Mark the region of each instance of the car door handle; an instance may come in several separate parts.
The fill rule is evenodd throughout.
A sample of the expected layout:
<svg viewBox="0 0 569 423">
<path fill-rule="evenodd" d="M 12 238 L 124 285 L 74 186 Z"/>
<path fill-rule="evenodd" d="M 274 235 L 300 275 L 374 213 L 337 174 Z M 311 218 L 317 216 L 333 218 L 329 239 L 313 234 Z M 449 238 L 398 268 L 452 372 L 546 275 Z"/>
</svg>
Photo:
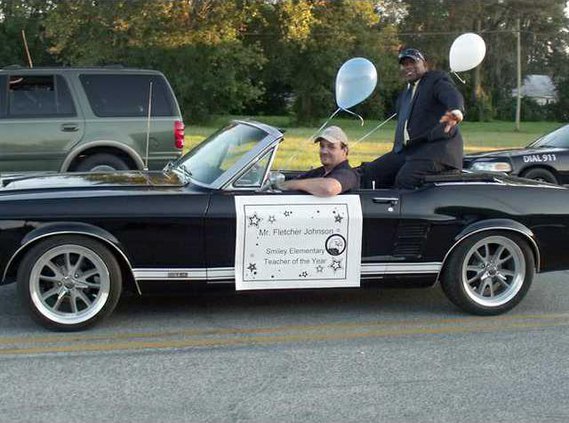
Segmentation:
<svg viewBox="0 0 569 423">
<path fill-rule="evenodd" d="M 75 132 L 79 130 L 79 126 L 76 124 L 71 123 L 61 124 L 61 131 L 66 132 Z"/>
<path fill-rule="evenodd" d="M 371 200 L 375 203 L 382 204 L 390 204 L 394 205 L 398 203 L 399 201 L 399 199 L 395 197 L 376 197 Z"/>
</svg>

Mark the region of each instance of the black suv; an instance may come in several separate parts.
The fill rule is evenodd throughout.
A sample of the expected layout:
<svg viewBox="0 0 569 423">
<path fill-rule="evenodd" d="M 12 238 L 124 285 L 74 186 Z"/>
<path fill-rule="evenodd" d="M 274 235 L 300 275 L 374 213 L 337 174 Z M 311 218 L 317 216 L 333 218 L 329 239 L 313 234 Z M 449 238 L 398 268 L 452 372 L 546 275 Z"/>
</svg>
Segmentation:
<svg viewBox="0 0 569 423">
<path fill-rule="evenodd" d="M 0 70 L 0 172 L 41 171 L 97 171 L 139 169 L 160 169 L 181 154 L 184 141 L 184 126 L 177 101 L 169 84 L 163 74 L 157 71 L 116 67 L 92 68 L 36 68 L 30 69 L 17 66 L 11 66 Z"/>
</svg>

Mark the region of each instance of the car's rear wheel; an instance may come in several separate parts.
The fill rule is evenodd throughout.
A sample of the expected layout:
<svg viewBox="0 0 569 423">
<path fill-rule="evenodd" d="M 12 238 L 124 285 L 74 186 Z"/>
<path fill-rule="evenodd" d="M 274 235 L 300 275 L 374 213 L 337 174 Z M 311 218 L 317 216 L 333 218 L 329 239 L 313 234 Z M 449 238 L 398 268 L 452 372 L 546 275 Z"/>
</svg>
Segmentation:
<svg viewBox="0 0 569 423">
<path fill-rule="evenodd" d="M 99 242 L 82 236 L 59 236 L 42 241 L 29 251 L 21 262 L 18 272 L 18 289 L 20 297 L 35 321 L 49 329 L 63 331 L 71 331 L 85 329 L 111 313 L 119 300 L 122 288 L 121 271 L 117 260 L 107 248 Z"/>
<path fill-rule="evenodd" d="M 526 240 L 514 233 L 498 231 L 490 231 L 470 236 L 454 250 L 442 274 L 441 283 L 444 292 L 451 301 L 460 308 L 468 312 L 479 315 L 495 315 L 503 313 L 515 307 L 523 298 L 529 290 L 535 273 L 533 254 Z"/>
<path fill-rule="evenodd" d="M 556 184 L 559 184 L 558 180 L 554 174 L 550 171 L 546 169 L 540 168 L 534 168 L 525 172 L 522 176 L 529 179 Z"/>
<path fill-rule="evenodd" d="M 106 153 L 99 153 L 87 157 L 78 164 L 76 170 L 80 172 L 110 172 L 120 170 L 129 170 L 128 165 L 119 157 Z"/>
</svg>

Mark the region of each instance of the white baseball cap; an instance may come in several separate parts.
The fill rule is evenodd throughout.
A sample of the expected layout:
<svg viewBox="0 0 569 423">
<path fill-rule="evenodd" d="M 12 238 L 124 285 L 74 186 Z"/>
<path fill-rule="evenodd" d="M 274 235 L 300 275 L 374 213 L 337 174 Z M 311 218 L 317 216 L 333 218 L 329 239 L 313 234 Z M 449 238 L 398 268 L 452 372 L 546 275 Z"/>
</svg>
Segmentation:
<svg viewBox="0 0 569 423">
<path fill-rule="evenodd" d="M 334 144 L 338 143 L 348 146 L 348 138 L 344 131 L 340 127 L 336 126 L 331 126 L 326 128 L 316 137 L 315 142 L 319 142 L 320 139 L 323 139 L 329 142 Z"/>
</svg>

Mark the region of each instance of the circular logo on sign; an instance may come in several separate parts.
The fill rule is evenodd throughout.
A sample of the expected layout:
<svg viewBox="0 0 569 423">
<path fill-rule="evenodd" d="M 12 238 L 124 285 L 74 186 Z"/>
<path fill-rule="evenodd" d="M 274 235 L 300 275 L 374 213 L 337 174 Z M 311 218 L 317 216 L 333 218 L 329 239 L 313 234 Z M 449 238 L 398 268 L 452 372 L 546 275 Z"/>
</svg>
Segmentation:
<svg viewBox="0 0 569 423">
<path fill-rule="evenodd" d="M 345 251 L 346 247 L 346 242 L 345 238 L 341 235 L 337 234 L 333 234 L 328 237 L 325 243 L 326 250 L 330 255 L 335 256 L 341 255 Z"/>
</svg>

